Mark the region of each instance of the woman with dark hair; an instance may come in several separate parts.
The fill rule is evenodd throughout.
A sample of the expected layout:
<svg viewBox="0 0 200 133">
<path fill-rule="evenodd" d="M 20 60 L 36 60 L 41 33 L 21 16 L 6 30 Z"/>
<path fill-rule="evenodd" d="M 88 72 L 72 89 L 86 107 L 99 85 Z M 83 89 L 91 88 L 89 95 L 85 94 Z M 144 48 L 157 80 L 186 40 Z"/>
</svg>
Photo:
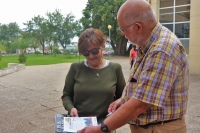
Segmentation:
<svg viewBox="0 0 200 133">
<path fill-rule="evenodd" d="M 66 77 L 65 84 L 63 91 L 62 101 L 65 108 L 70 115 L 82 117 L 87 116 L 96 116 L 99 123 L 103 122 L 103 121 L 108 113 L 108 108 L 111 103 L 116 99 L 120 98 L 125 85 L 125 81 L 120 64 L 111 62 L 102 58 L 102 51 L 105 46 L 106 38 L 101 31 L 97 29 L 89 28 L 84 31 L 79 37 L 78 44 L 78 49 L 81 54 L 85 56 L 85 60 L 79 63 L 74 63 L 72 64 Z"/>
</svg>

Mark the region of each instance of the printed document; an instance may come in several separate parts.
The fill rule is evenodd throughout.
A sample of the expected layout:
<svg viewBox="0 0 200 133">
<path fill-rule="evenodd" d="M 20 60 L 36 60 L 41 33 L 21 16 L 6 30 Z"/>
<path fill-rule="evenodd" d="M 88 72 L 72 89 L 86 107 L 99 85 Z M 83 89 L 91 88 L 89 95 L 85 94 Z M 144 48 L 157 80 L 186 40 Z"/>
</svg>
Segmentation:
<svg viewBox="0 0 200 133">
<path fill-rule="evenodd" d="M 96 126 L 98 125 L 97 120 L 97 118 L 95 117 L 64 117 L 64 131 L 67 132 L 77 132 L 77 131 L 82 129 L 87 126 Z"/>
</svg>

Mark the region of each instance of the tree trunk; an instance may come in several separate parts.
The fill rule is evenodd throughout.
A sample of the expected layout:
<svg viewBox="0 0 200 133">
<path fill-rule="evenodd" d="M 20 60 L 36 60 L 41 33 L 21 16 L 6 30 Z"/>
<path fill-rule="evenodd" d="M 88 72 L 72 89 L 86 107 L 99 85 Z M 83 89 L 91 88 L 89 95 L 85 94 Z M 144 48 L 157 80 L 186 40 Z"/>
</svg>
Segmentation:
<svg viewBox="0 0 200 133">
<path fill-rule="evenodd" d="M 116 48 L 116 47 L 111 39 L 111 45 L 113 50 L 117 49 Z"/>
<path fill-rule="evenodd" d="M 42 39 L 41 38 L 40 43 L 42 47 L 43 54 L 44 56 L 44 47 L 45 49 L 44 42 L 46 40 Z"/>
<path fill-rule="evenodd" d="M 123 56 L 127 55 L 127 51 L 126 48 L 128 40 L 124 37 L 122 37 L 119 42 L 116 48 L 117 55 Z"/>
</svg>

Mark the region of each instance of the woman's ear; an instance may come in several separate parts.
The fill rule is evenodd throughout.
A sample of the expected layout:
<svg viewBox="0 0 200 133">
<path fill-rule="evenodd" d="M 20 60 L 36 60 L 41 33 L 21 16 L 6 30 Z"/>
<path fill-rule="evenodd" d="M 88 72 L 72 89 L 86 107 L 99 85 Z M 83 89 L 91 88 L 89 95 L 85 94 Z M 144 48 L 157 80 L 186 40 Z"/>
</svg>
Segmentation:
<svg viewBox="0 0 200 133">
<path fill-rule="evenodd" d="M 105 48 L 105 44 L 102 44 L 101 49 L 104 50 Z"/>
</svg>

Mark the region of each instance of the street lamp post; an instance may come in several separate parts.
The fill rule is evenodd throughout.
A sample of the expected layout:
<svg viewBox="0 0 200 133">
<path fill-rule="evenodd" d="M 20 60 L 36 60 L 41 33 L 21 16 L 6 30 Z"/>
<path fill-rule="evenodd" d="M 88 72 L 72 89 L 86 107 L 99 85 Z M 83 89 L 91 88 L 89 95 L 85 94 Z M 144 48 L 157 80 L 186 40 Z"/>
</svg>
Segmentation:
<svg viewBox="0 0 200 133">
<path fill-rule="evenodd" d="M 111 42 L 110 33 L 110 29 L 113 27 L 110 25 L 108 25 L 109 33 L 109 45 L 110 43 L 109 48 L 110 49 Z"/>
</svg>

